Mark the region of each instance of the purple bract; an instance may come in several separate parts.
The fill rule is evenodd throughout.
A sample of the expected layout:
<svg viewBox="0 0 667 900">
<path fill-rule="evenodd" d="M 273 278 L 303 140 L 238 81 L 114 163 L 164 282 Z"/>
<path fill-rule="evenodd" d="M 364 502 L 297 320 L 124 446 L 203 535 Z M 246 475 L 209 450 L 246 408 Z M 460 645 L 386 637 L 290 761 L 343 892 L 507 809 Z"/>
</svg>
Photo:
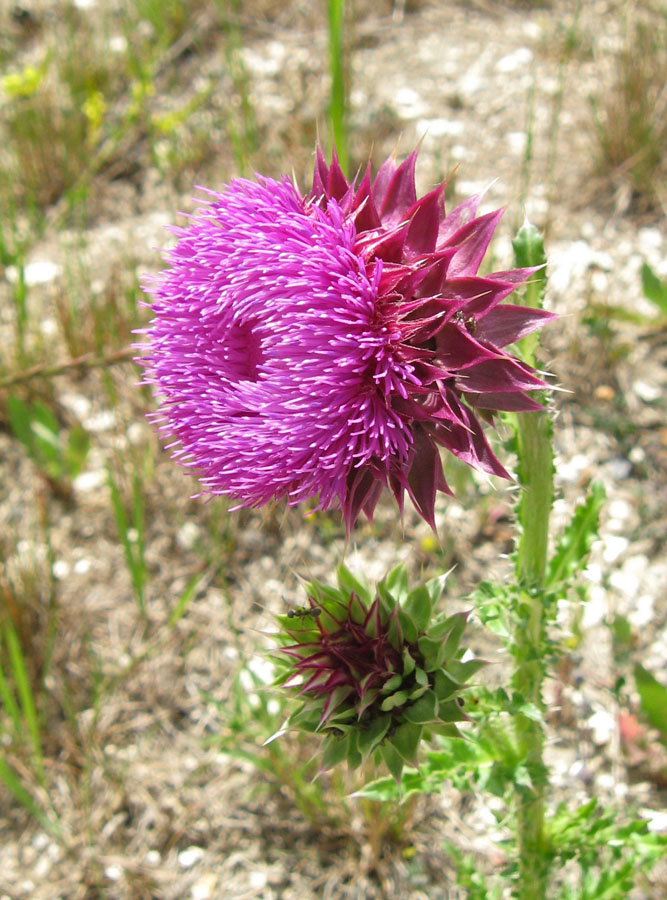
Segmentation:
<svg viewBox="0 0 667 900">
<path fill-rule="evenodd" d="M 335 157 L 329 167 L 318 149 L 312 192 L 303 198 L 290 179 L 233 180 L 221 193 L 212 192 L 187 227 L 173 229 L 179 241 L 166 255 L 167 268 L 149 284 L 154 315 L 140 361 L 160 403 L 155 418 L 179 462 L 194 469 L 206 494 L 230 496 L 240 506 L 257 506 L 284 496 L 293 504 L 315 497 L 317 508 L 342 507 L 348 532 L 362 510 L 370 519 L 383 487 L 391 489 L 401 508 L 406 490 L 419 513 L 433 526 L 436 491 L 448 492 L 438 448 L 443 447 L 475 468 L 497 475 L 507 475 L 486 441 L 479 419 L 491 420 L 495 410 L 525 411 L 541 408 L 526 392 L 546 386 L 535 373 L 503 348 L 542 325 L 552 315 L 541 310 L 499 303 L 535 271 L 529 268 L 480 276 L 476 273 L 502 212 L 475 217 L 480 196 L 471 198 L 445 215 L 443 185 L 417 200 L 414 183 L 415 151 L 400 165 L 387 159 L 373 180 L 368 168 L 359 184 L 347 182 Z"/>
</svg>

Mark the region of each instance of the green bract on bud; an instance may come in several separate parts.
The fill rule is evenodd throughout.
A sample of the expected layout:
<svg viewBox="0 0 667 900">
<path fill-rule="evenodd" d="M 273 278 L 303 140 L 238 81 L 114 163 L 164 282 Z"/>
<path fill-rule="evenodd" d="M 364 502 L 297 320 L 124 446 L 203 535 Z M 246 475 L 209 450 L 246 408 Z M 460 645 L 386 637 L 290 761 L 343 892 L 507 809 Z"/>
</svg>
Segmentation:
<svg viewBox="0 0 667 900">
<path fill-rule="evenodd" d="M 374 590 L 343 566 L 338 569 L 338 589 L 315 581 L 308 586 L 308 605 L 297 614 L 279 616 L 281 648 L 275 653 L 282 671 L 275 684 L 294 690 L 302 703 L 285 725 L 325 735 L 323 765 L 326 769 L 345 759 L 352 769 L 370 757 L 384 761 L 397 780 L 405 763 L 414 765 L 420 741 L 436 734 L 455 736 L 459 734 L 456 723 L 466 719 L 458 696 L 466 681 L 485 663 L 479 659 L 462 660 L 465 650 L 459 646 L 469 613 L 433 616 L 433 609 L 443 590 L 445 575 L 409 590 L 406 566 L 398 565 Z"/>
</svg>

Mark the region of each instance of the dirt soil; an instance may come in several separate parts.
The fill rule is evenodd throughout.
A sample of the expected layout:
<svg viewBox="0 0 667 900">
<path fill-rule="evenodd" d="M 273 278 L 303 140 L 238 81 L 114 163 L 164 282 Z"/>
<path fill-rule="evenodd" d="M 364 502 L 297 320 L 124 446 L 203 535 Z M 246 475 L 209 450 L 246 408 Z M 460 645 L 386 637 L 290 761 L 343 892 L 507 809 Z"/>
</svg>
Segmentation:
<svg viewBox="0 0 667 900">
<path fill-rule="evenodd" d="M 446 839 L 475 855 L 488 872 L 503 862 L 502 831 L 488 797 L 447 789 L 410 807 L 403 822 L 380 822 L 378 809 L 343 795 L 355 784 L 335 775 L 298 788 L 291 767 L 316 755 L 318 745 L 287 736 L 278 755 L 268 756 L 261 743 L 282 720 L 251 678 L 262 681 L 272 615 L 304 600 L 300 577 L 329 579 L 344 552 L 344 535 L 337 514 L 304 519 L 300 510 L 275 509 L 227 514 L 221 504 L 190 500 L 194 484 L 160 451 L 143 417 L 151 401 L 136 388 L 137 370 L 129 363 L 109 371 L 71 374 L 53 380 L 64 422 L 75 415 L 95 437 L 93 450 L 69 497 L 56 495 L 7 430 L 0 430 L 0 531 L 8 547 L 7 574 L 32 578 L 31 630 L 41 647 L 47 608 L 57 610 L 45 742 L 46 791 L 34 787 L 59 820 L 63 836 L 54 838 L 0 789 L 0 900 L 139 900 L 252 900 L 440 899 L 462 897 L 441 844 Z M 627 675 L 614 651 L 609 623 L 620 613 L 631 625 L 632 657 L 663 680 L 667 665 L 666 619 L 667 341 L 641 291 L 640 268 L 644 260 L 666 278 L 664 216 L 636 216 L 623 186 L 595 176 L 589 94 L 604 85 L 622 22 L 618 4 L 585 3 L 576 24 L 577 46 L 568 56 L 566 37 L 574 22 L 574 4 L 556 2 L 537 8 L 478 0 L 468 3 L 417 3 L 392 19 L 391 9 L 365 9 L 356 24 L 352 83 L 352 153 L 360 163 L 371 149 L 376 164 L 394 148 L 404 155 L 421 139 L 418 175 L 420 193 L 455 169 L 450 191 L 460 199 L 488 185 L 484 209 L 508 207 L 492 251 L 494 269 L 511 267 L 511 236 L 525 215 L 546 232 L 549 263 L 548 307 L 562 316 L 544 335 L 542 364 L 562 389 L 553 399 L 557 461 L 555 523 L 563 523 L 593 477 L 603 481 L 608 499 L 587 576 L 589 603 L 562 602 L 563 635 L 572 635 L 567 663 L 550 684 L 549 761 L 553 769 L 553 798 L 575 805 L 593 796 L 620 810 L 633 807 L 665 829 L 665 764 L 650 733 L 647 748 L 622 746 L 619 725 L 638 712 L 632 682 L 615 692 L 619 675 Z M 480 578 L 509 577 L 511 489 L 462 476 L 457 500 L 441 500 L 437 517 L 442 546 L 434 548 L 428 528 L 408 511 L 402 527 L 390 502 L 381 505 L 375 524 L 357 526 L 346 562 L 374 579 L 403 559 L 415 577 L 455 565 L 447 602 L 454 610 Z M 307 132 L 326 106 L 326 32 L 308 4 L 294 3 L 271 21 L 246 22 L 244 57 L 269 168 L 275 146 L 275 176 L 291 131 Z M 82 257 L 94 275 L 93 289 L 100 298 L 119 280 L 158 269 L 167 224 L 179 209 L 192 209 L 191 186 L 177 197 L 149 169 L 105 183 Z M 111 462 L 125 486 L 131 460 L 141 460 L 146 480 L 147 628 L 142 624 L 110 505 L 105 466 Z M 66 283 L 73 237 L 53 226 L 31 253 L 32 300 L 46 336 Z M 183 96 L 198 72 L 214 78 L 224 63 L 204 45 L 183 58 Z M 187 611 L 174 627 L 167 625 L 175 605 L 196 573 L 201 579 Z M 667 880 L 659 872 L 634 893 L 635 899 L 666 897 Z M 617 305 L 647 316 L 644 324 L 622 323 L 603 310 Z M 298 144 L 293 169 L 304 187 L 312 157 Z M 489 678 L 502 678 L 501 652 L 477 631 L 473 639 L 499 662 Z M 533 155 L 526 163 L 527 122 Z"/>
</svg>

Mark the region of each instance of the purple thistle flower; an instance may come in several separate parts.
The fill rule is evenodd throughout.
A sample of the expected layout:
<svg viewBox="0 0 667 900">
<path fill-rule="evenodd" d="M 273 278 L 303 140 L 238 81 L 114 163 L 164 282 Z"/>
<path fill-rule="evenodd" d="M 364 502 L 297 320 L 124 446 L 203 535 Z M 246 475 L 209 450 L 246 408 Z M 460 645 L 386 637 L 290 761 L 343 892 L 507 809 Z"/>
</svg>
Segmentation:
<svg viewBox="0 0 667 900">
<path fill-rule="evenodd" d="M 174 458 L 196 471 L 204 493 L 229 496 L 241 506 L 259 506 L 274 498 L 287 497 L 291 504 L 317 497 L 317 508 L 342 507 L 348 533 L 362 510 L 370 519 L 384 486 L 392 490 L 401 509 L 406 490 L 419 513 L 433 528 L 436 491 L 449 492 L 437 448 L 443 447 L 470 465 L 492 474 L 508 476 L 485 439 L 479 418 L 491 421 L 495 410 L 525 411 L 541 408 L 526 392 L 546 387 L 533 370 L 503 349 L 552 317 L 541 310 L 499 303 L 536 270 L 521 269 L 479 277 L 476 273 L 502 212 L 475 217 L 479 195 L 444 214 L 444 185 L 417 200 L 414 183 L 415 151 L 399 166 L 389 158 L 372 181 L 369 167 L 358 186 L 346 180 L 335 156 L 329 167 L 318 148 L 312 192 L 303 198 L 290 179 L 233 180 L 221 193 L 207 191 L 209 198 L 185 228 L 172 228 L 179 241 L 165 257 L 169 266 L 149 284 L 154 315 L 140 362 L 160 401 L 156 418 L 162 435 L 173 436 Z"/>
</svg>

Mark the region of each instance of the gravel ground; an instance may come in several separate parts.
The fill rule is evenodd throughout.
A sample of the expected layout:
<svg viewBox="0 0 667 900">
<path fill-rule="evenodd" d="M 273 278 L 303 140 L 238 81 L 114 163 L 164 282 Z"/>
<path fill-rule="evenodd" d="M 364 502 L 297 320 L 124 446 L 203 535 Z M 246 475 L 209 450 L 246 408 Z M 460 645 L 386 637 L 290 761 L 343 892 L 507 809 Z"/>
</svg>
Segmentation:
<svg viewBox="0 0 667 900">
<path fill-rule="evenodd" d="M 7 574 L 32 579 L 31 627 L 38 636 L 48 603 L 57 603 L 58 639 L 54 645 L 45 756 L 50 798 L 64 834 L 57 842 L 0 791 L 0 900 L 110 900 L 210 898 L 291 900 L 401 897 L 412 900 L 459 897 L 440 843 L 446 836 L 490 869 L 503 861 L 492 800 L 451 790 L 413 804 L 403 822 L 379 822 L 376 808 L 342 797 L 352 785 L 337 776 L 298 791 L 288 773 L 295 760 L 307 763 L 317 746 L 289 737 L 275 758 L 260 748 L 277 714 L 248 679 L 265 673 L 264 649 L 273 614 L 303 597 L 300 577 L 328 578 L 346 549 L 336 514 L 303 519 L 300 510 L 226 513 L 220 504 L 188 500 L 193 485 L 155 446 L 130 364 L 111 373 L 118 401 L 112 409 L 101 372 L 57 378 L 57 400 L 65 418 L 75 415 L 94 436 L 94 449 L 69 498 L 55 496 L 6 430 L 0 431 L 0 532 L 8 538 Z M 667 764 L 658 744 L 621 746 L 622 723 L 635 722 L 637 696 L 613 691 L 619 672 L 608 622 L 621 613 L 632 625 L 633 657 L 662 678 L 667 665 L 665 528 L 667 341 L 642 293 L 639 273 L 643 260 L 667 277 L 664 216 L 634 216 L 627 191 L 594 176 L 588 94 L 605 84 L 621 16 L 612 2 L 586 4 L 577 23 L 578 49 L 566 59 L 564 34 L 573 21 L 571 3 L 554 3 L 534 10 L 479 0 L 473 3 L 420 3 L 398 23 L 385 13 L 362 16 L 356 27 L 352 97 L 355 157 L 380 159 L 396 145 L 401 155 L 422 139 L 417 186 L 423 191 L 456 167 L 451 188 L 459 198 L 488 185 L 484 211 L 506 204 L 507 212 L 493 248 L 495 269 L 511 265 L 511 234 L 525 214 L 548 234 L 549 282 L 547 306 L 562 316 L 544 336 L 543 363 L 565 390 L 554 395 L 557 495 L 554 520 L 563 523 L 593 476 L 603 482 L 609 497 L 588 571 L 590 602 L 581 610 L 563 601 L 563 628 L 579 628 L 567 665 L 548 686 L 554 712 L 549 724 L 549 760 L 553 769 L 554 801 L 582 802 L 594 795 L 610 805 L 635 807 L 664 830 Z M 438 505 L 441 547 L 434 551 L 428 528 L 408 511 L 401 526 L 390 503 L 381 504 L 375 524 L 358 526 L 347 552 L 347 564 L 377 579 L 399 559 L 416 575 L 455 565 L 448 602 L 453 606 L 481 578 L 507 577 L 512 490 L 464 477 L 457 499 Z M 326 34 L 297 3 L 295 16 L 253 29 L 243 52 L 259 126 L 268 147 L 284 147 L 290 129 L 304 133 L 326 104 Z M 193 208 L 188 196 L 174 197 L 149 169 L 136 178 L 108 181 L 82 253 L 99 298 L 138 271 L 154 272 L 173 210 Z M 142 626 L 110 508 L 105 465 L 120 458 L 154 459 L 147 484 L 148 630 Z M 63 292 L 75 236 L 52 228 L 32 251 L 26 274 L 46 342 Z M 183 96 L 193 76 L 219 77 L 224 61 L 204 50 L 183 60 Z M 186 615 L 171 629 L 167 624 L 175 604 L 196 572 L 202 577 Z M 619 305 L 648 317 L 644 324 L 620 323 L 604 309 Z M 667 884 L 660 872 L 635 898 L 664 897 Z M 310 159 L 302 149 L 295 154 L 295 171 L 304 184 Z M 526 121 L 532 122 L 532 161 L 526 166 Z M 485 634 L 472 638 L 498 657 Z M 240 733 L 237 716 L 256 716 Z"/>
</svg>

